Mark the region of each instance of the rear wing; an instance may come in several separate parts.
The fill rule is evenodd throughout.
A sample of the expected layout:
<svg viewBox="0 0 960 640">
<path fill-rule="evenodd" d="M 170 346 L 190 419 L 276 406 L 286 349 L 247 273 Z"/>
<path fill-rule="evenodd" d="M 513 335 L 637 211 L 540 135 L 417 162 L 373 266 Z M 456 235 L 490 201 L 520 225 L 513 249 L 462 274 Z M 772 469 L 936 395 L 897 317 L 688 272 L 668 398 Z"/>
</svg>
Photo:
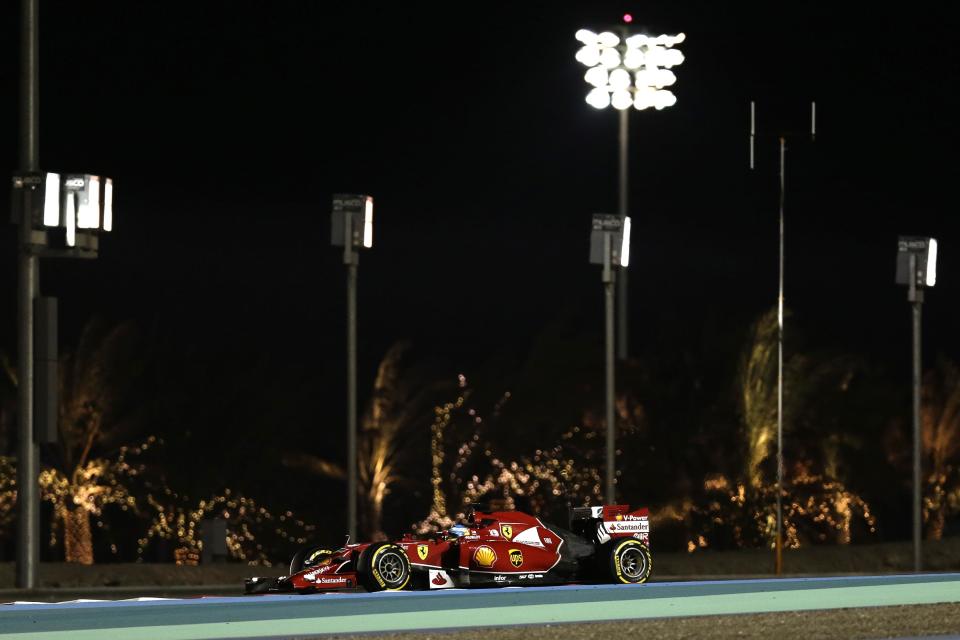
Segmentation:
<svg viewBox="0 0 960 640">
<path fill-rule="evenodd" d="M 570 507 L 570 523 L 581 520 L 603 520 L 608 521 L 621 520 L 625 519 L 627 515 L 638 517 L 649 517 L 649 510 L 646 508 L 642 508 L 632 511 L 629 505 L 602 505 L 604 506 Z"/>
<path fill-rule="evenodd" d="M 588 507 L 572 507 L 569 514 L 570 524 L 570 530 L 601 545 L 614 538 L 633 537 L 637 538 L 649 545 L 650 524 L 649 519 L 649 509 L 641 508 L 631 511 L 630 505 L 604 505 Z"/>
</svg>

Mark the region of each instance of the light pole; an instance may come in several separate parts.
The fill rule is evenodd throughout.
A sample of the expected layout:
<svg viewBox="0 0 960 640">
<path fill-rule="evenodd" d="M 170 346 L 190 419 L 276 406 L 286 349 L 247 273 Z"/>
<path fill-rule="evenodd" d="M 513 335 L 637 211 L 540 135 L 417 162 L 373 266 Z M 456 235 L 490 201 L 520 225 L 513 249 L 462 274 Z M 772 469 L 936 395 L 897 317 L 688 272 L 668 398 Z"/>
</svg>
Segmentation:
<svg viewBox="0 0 960 640">
<path fill-rule="evenodd" d="M 615 424 L 615 358 L 614 349 L 615 343 L 614 320 L 615 296 L 614 285 L 616 278 L 615 268 L 625 269 L 629 263 L 631 219 L 627 216 L 604 214 L 594 214 L 592 218 L 592 227 L 590 245 L 590 264 L 602 264 L 602 280 L 604 287 L 605 325 L 605 419 L 606 423 L 605 486 L 605 503 L 615 505 L 615 443 L 616 439 Z"/>
<path fill-rule="evenodd" d="M 96 258 L 99 232 L 112 230 L 112 180 L 84 174 L 63 176 L 39 171 L 39 0 L 21 0 L 21 22 L 19 171 L 13 176 L 12 221 L 19 226 L 17 241 L 18 263 L 17 321 L 18 329 L 18 402 L 16 587 L 27 589 L 37 588 L 39 569 L 39 444 L 55 440 L 57 428 L 56 395 L 56 300 L 39 297 L 39 258 L 44 257 Z M 42 356 L 39 371 L 35 371 L 35 324 L 41 328 L 38 344 Z"/>
<path fill-rule="evenodd" d="M 896 283 L 908 286 L 908 300 L 911 304 L 913 337 L 912 370 L 913 472 L 913 528 L 914 570 L 918 572 L 922 571 L 921 544 L 921 497 L 921 387 L 922 377 L 921 354 L 921 318 L 925 287 L 934 287 L 936 279 L 937 240 L 929 237 L 901 236 L 898 240 L 898 249 Z"/>
<path fill-rule="evenodd" d="M 785 180 L 786 138 L 795 134 L 782 133 L 777 136 L 779 145 L 779 243 L 777 316 L 778 320 L 777 400 L 777 463 L 776 510 L 775 572 L 778 576 L 782 574 L 782 519 L 783 465 L 783 409 L 784 387 L 783 362 L 784 342 L 784 283 L 785 261 L 785 218 L 784 214 L 785 196 Z M 756 111 L 755 101 L 750 102 L 750 170 L 755 169 Z M 816 109 L 815 102 L 811 102 L 811 129 L 808 135 L 814 141 L 816 133 Z"/>
<path fill-rule="evenodd" d="M 39 467 L 39 449 L 33 438 L 33 302 L 38 292 L 38 278 L 37 257 L 30 251 L 32 230 L 31 225 L 22 224 L 18 239 L 18 437 L 19 441 L 17 457 L 18 509 L 16 585 L 20 588 L 36 588 L 38 580 L 39 548 L 39 503 L 37 482 Z M 39 164 L 38 122 L 39 118 L 38 92 L 39 68 L 38 24 L 39 14 L 38 0 L 21 0 L 21 19 L 20 136 L 19 165 L 21 170 L 27 172 L 37 171 Z M 25 204 L 29 206 L 30 194 L 24 194 Z"/>
<path fill-rule="evenodd" d="M 331 245 L 343 247 L 343 261 L 347 268 L 347 467 L 347 516 L 348 534 L 352 540 L 357 540 L 357 409 L 356 370 L 357 347 L 356 312 L 356 298 L 359 249 L 373 247 L 373 198 L 365 195 L 337 194 L 333 196 L 331 222 Z"/>
<path fill-rule="evenodd" d="M 576 59 L 589 68 L 584 77 L 593 88 L 586 97 L 587 103 L 600 110 L 612 105 L 619 112 L 618 151 L 618 214 L 622 217 L 628 216 L 629 108 L 643 110 L 651 107 L 660 110 L 676 103 L 675 94 L 663 88 L 676 83 L 676 76 L 669 68 L 682 64 L 684 56 L 675 46 L 685 40 L 683 32 L 675 36 L 663 35 L 653 37 L 642 34 L 630 35 L 626 26 L 620 26 L 618 34 L 611 31 L 596 33 L 583 28 L 576 33 L 576 39 L 584 45 L 576 54 Z M 627 270 L 620 272 L 618 288 L 619 304 L 617 315 L 617 358 L 626 359 L 628 352 L 628 287 Z M 632 22 L 632 17 L 628 14 L 623 17 L 626 23 Z"/>
<path fill-rule="evenodd" d="M 18 498 L 17 559 L 17 587 L 29 589 L 37 587 L 39 559 L 39 498 L 37 481 L 39 473 L 39 444 L 57 442 L 56 299 L 39 297 L 39 258 L 94 258 L 98 255 L 99 233 L 111 231 L 113 222 L 113 183 L 111 179 L 87 174 L 61 174 L 36 171 L 21 171 L 14 174 L 12 182 L 13 196 L 12 221 L 19 226 L 20 280 L 18 290 L 18 431 L 17 476 Z"/>
</svg>

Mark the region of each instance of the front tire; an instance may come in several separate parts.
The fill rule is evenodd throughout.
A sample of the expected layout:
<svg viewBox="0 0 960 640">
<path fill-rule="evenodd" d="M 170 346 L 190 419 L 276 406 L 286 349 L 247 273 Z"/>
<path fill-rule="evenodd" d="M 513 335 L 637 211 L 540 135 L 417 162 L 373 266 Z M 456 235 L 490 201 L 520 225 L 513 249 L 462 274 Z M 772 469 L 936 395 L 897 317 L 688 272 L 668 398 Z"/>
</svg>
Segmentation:
<svg viewBox="0 0 960 640">
<path fill-rule="evenodd" d="M 650 575 L 652 568 L 652 557 L 648 546 L 635 539 L 630 538 L 612 542 L 610 546 L 608 558 L 608 566 L 609 576 L 614 583 L 627 584 L 638 584 L 646 582 Z"/>
<path fill-rule="evenodd" d="M 291 561 L 289 569 L 289 575 L 293 575 L 307 568 L 316 565 L 321 564 L 326 560 L 328 563 L 333 552 L 328 549 L 320 547 L 304 547 L 295 554 Z"/>
<path fill-rule="evenodd" d="M 405 551 L 397 545 L 385 542 L 372 544 L 361 554 L 358 565 L 358 579 L 362 586 L 371 592 L 386 590 L 401 590 L 407 586 L 411 577 L 411 567 Z"/>
</svg>

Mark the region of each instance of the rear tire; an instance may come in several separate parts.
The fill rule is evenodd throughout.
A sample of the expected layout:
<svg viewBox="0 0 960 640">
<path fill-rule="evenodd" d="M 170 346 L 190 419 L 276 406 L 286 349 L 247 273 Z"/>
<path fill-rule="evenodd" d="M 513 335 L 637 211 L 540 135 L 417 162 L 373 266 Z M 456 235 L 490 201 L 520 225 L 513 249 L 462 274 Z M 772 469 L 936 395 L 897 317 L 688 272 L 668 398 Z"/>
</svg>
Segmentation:
<svg viewBox="0 0 960 640">
<path fill-rule="evenodd" d="M 631 538 L 613 541 L 609 546 L 608 558 L 608 577 L 615 583 L 624 584 L 638 584 L 646 582 L 650 575 L 652 568 L 652 558 L 649 548 L 638 540 Z"/>
<path fill-rule="evenodd" d="M 289 575 L 292 575 L 312 566 L 320 564 L 325 560 L 329 560 L 333 552 L 327 548 L 312 546 L 314 547 L 305 547 L 299 550 L 294 556 L 291 561 L 289 569 Z"/>
<path fill-rule="evenodd" d="M 361 585 L 371 592 L 386 590 L 402 590 L 409 584 L 411 576 L 411 567 L 405 551 L 397 545 L 385 542 L 372 544 L 361 554 L 358 565 L 358 579 Z"/>
</svg>

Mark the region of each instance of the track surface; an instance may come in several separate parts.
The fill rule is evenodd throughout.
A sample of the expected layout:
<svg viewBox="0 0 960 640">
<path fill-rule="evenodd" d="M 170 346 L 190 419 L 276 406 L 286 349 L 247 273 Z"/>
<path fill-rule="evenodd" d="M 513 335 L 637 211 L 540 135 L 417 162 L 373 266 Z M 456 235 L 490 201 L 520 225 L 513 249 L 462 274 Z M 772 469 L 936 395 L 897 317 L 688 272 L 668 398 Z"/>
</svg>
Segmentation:
<svg viewBox="0 0 960 640">
<path fill-rule="evenodd" d="M 721 614 L 774 612 L 892 605 L 960 602 L 960 574 L 662 583 L 633 586 L 602 585 L 362 594 L 274 595 L 270 596 L 177 600 L 84 602 L 53 604 L 13 604 L 0 607 L 0 636 L 17 640 L 67 638 L 74 640 L 98 640 L 107 636 L 153 640 L 197 638 L 271 637 L 331 633 L 372 632 L 614 620 Z"/>
</svg>

